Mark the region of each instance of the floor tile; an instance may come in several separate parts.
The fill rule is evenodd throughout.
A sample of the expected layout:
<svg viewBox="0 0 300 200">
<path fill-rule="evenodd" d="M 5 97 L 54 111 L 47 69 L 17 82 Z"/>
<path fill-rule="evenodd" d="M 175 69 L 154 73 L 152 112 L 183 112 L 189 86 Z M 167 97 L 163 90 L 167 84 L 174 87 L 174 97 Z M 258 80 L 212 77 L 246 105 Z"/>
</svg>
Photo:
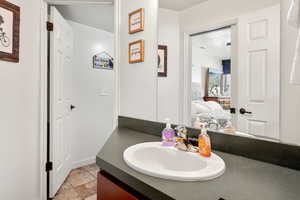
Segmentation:
<svg viewBox="0 0 300 200">
<path fill-rule="evenodd" d="M 96 164 L 93 164 L 89 165 L 84 167 L 82 167 L 95 177 L 97 177 L 97 175 L 99 171 L 99 169 L 97 165 Z"/>
<path fill-rule="evenodd" d="M 86 198 L 96 194 L 97 192 L 97 183 L 95 179 L 94 181 L 92 181 L 86 184 L 78 186 L 74 188 L 75 190 L 81 198 L 85 199 Z"/>
<path fill-rule="evenodd" d="M 97 181 L 96 177 L 99 170 L 96 164 L 91 164 L 83 167 L 72 170 L 67 178 L 60 188 L 57 194 L 54 199 L 55 200 L 96 200 L 97 186 Z"/>
<path fill-rule="evenodd" d="M 84 199 L 86 200 L 97 200 L 97 195 L 92 195 L 94 196 L 91 196 L 87 198 Z"/>
<path fill-rule="evenodd" d="M 67 189 L 59 192 L 55 197 L 54 200 L 82 200 L 82 199 L 76 191 L 75 189 L 71 188 L 72 189 Z"/>
<path fill-rule="evenodd" d="M 71 189 L 72 187 L 72 186 L 69 182 L 65 181 L 62 185 L 59 190 L 59 192 L 61 192 L 65 190 Z"/>
<path fill-rule="evenodd" d="M 92 170 L 99 170 L 98 166 L 94 163 L 95 164 L 92 164 L 82 167 L 89 171 Z"/>
<path fill-rule="evenodd" d="M 90 182 L 94 180 L 96 178 L 94 177 L 88 172 L 84 170 L 75 170 L 77 171 L 72 171 L 70 175 L 67 180 L 67 182 L 71 184 L 74 187 L 76 187 Z"/>
<path fill-rule="evenodd" d="M 98 168 L 97 170 L 92 170 L 88 172 L 96 178 L 99 171 Z"/>
</svg>

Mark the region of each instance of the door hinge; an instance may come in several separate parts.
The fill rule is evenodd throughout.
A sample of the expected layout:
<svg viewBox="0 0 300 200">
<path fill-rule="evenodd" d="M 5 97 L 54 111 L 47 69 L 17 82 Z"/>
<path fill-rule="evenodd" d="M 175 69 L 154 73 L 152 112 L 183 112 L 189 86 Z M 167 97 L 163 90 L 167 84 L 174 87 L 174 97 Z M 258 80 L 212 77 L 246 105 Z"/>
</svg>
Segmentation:
<svg viewBox="0 0 300 200">
<path fill-rule="evenodd" d="M 46 166 L 46 172 L 48 172 L 53 170 L 53 162 L 47 162 L 45 168 Z"/>
<path fill-rule="evenodd" d="M 51 32 L 52 30 L 53 32 L 53 23 L 48 21 L 46 23 L 47 27 L 47 31 Z"/>
</svg>

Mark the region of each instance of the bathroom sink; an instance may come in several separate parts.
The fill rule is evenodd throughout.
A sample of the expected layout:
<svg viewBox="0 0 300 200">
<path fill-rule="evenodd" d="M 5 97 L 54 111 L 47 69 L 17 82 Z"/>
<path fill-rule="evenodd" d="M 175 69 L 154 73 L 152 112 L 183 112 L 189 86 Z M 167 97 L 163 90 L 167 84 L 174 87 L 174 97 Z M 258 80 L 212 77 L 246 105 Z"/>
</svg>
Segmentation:
<svg viewBox="0 0 300 200">
<path fill-rule="evenodd" d="M 225 164 L 223 160 L 217 155 L 213 153 L 210 158 L 206 158 L 201 156 L 197 153 L 186 152 L 179 150 L 174 147 L 166 147 L 162 146 L 161 142 L 149 142 L 147 143 L 142 143 L 134 145 L 129 147 L 124 151 L 123 156 L 124 160 L 128 166 L 141 173 L 160 178 L 181 181 L 201 181 L 210 180 L 216 178 L 220 176 L 224 173 L 225 169 Z"/>
</svg>

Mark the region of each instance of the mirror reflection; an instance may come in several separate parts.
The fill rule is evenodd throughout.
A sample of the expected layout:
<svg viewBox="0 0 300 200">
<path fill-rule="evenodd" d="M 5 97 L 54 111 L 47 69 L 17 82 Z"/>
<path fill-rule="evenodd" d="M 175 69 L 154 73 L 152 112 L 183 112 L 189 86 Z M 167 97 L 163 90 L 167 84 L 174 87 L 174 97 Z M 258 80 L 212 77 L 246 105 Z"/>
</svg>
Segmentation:
<svg viewBox="0 0 300 200">
<path fill-rule="evenodd" d="M 231 107 L 231 34 L 231 27 L 225 27 L 219 29 L 201 33 L 191 35 L 192 52 L 191 91 L 192 102 L 191 103 L 191 113 L 192 115 L 191 122 L 195 128 L 199 128 L 201 122 L 206 123 L 208 128 L 214 130 L 225 130 L 229 132 L 234 132 L 234 128 L 231 122 L 231 115 L 230 111 Z"/>
<path fill-rule="evenodd" d="M 184 125 L 199 128 L 204 125 L 211 130 L 222 133 L 275 141 L 279 141 L 280 79 L 280 0 L 246 1 L 230 1 L 216 4 L 215 0 L 202 1 L 191 5 L 178 7 L 168 4 L 166 0 L 161 0 L 159 12 L 159 45 L 167 49 L 167 59 L 163 58 L 163 54 L 159 53 L 160 60 L 165 60 L 168 65 L 166 69 L 161 65 L 159 69 L 169 71 L 164 76 L 158 76 L 158 120 L 163 122 L 165 118 L 171 118 L 176 123 L 183 121 Z M 160 95 L 167 85 L 170 92 L 179 87 L 179 99 L 178 103 L 183 117 L 172 115 L 166 108 L 166 96 Z M 173 79 L 173 84 L 161 84 L 164 79 Z M 167 105 L 172 109 L 172 104 L 178 100 L 174 100 Z M 173 56 L 177 53 L 178 57 Z"/>
</svg>

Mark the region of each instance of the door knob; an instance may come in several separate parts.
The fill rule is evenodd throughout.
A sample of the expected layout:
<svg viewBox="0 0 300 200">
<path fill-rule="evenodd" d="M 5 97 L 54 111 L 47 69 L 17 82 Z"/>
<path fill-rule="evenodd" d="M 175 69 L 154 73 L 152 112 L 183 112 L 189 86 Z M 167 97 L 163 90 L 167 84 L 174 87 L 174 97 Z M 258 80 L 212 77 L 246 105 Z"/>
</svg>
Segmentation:
<svg viewBox="0 0 300 200">
<path fill-rule="evenodd" d="M 76 108 L 74 105 L 70 105 L 70 109 L 72 110 Z"/>
<path fill-rule="evenodd" d="M 242 108 L 240 110 L 240 114 L 251 114 L 253 113 L 245 110 L 247 109 Z"/>
<path fill-rule="evenodd" d="M 230 108 L 230 113 L 232 114 L 236 114 L 236 108 Z"/>
</svg>

